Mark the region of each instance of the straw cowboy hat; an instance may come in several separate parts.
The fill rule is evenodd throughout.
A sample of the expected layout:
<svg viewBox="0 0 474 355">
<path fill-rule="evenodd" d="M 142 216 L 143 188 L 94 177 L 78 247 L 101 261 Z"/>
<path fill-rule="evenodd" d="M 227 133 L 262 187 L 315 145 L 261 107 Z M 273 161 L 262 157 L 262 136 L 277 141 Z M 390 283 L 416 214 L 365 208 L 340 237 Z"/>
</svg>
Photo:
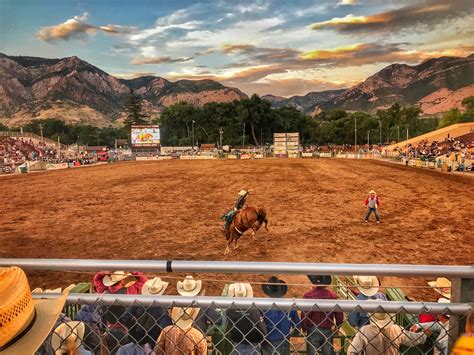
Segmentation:
<svg viewBox="0 0 474 355">
<path fill-rule="evenodd" d="M 388 313 L 382 312 L 377 312 L 369 314 L 370 318 L 370 321 L 376 325 L 380 328 L 384 328 L 392 324 L 393 324 L 393 315 Z M 387 302 L 383 300 L 378 300 L 376 301 L 381 303 L 380 307 L 384 307 L 382 303 Z"/>
<path fill-rule="evenodd" d="M 174 307 L 171 312 L 171 317 L 175 325 L 179 327 L 180 329 L 185 330 L 191 328 L 195 319 L 196 319 L 198 314 L 200 310 L 199 308 L 191 307 L 184 308 L 178 307 Z"/>
<path fill-rule="evenodd" d="M 58 327 L 56 327 L 51 336 L 51 346 L 55 352 L 70 352 L 76 349 L 80 348 L 83 342 L 85 331 L 85 325 L 83 322 L 75 321 L 71 321 L 69 322 L 60 324 Z"/>
<path fill-rule="evenodd" d="M 369 194 L 375 194 L 377 193 L 373 190 L 371 190 L 370 189 Z"/>
<path fill-rule="evenodd" d="M 307 275 L 308 278 L 312 284 L 317 285 L 331 285 L 332 281 L 332 277 L 329 275 Z"/>
<path fill-rule="evenodd" d="M 288 287 L 284 281 L 274 276 L 272 276 L 268 281 L 268 283 L 262 285 L 262 290 L 267 296 L 272 297 L 278 298 L 282 297 L 287 293 L 288 289 Z"/>
<path fill-rule="evenodd" d="M 17 267 L 9 267 L 7 268 L 0 268 L 0 321 L 1 325 L 0 338 L 0 354 L 5 355 L 33 354 L 42 344 L 49 334 L 64 306 L 70 288 L 66 288 L 62 294 L 56 298 L 50 299 L 33 300 L 32 296 L 26 275 L 23 270 Z"/>
<path fill-rule="evenodd" d="M 131 273 L 127 273 L 123 271 L 114 271 L 114 272 L 110 274 L 103 277 L 102 282 L 104 286 L 109 287 L 114 285 L 128 278 L 133 275 Z M 134 279 L 125 285 L 126 288 L 131 286 L 132 284 L 136 282 Z"/>
<path fill-rule="evenodd" d="M 237 194 L 240 196 L 242 196 L 246 194 L 248 192 L 246 190 L 242 190 Z"/>
<path fill-rule="evenodd" d="M 241 297 L 252 298 L 253 296 L 253 291 L 252 286 L 248 283 L 234 283 L 229 286 L 228 292 L 228 296 L 231 297 Z"/>
<path fill-rule="evenodd" d="M 186 277 L 182 282 L 180 281 L 177 282 L 177 289 L 179 294 L 183 296 L 195 296 L 201 291 L 202 285 L 202 281 L 200 280 L 194 280 L 192 276 L 186 276 Z"/>
<path fill-rule="evenodd" d="M 149 280 L 145 282 L 143 286 L 141 291 L 143 295 L 158 295 L 156 296 L 162 295 L 168 286 L 169 283 L 167 282 L 162 281 L 160 277 L 156 277 L 154 278 Z"/>
<path fill-rule="evenodd" d="M 436 292 L 440 294 L 444 297 L 448 299 L 452 298 L 451 297 L 451 282 L 447 278 L 441 277 L 436 279 L 436 281 L 432 281 L 428 282 L 428 285 L 433 288 Z"/>
<path fill-rule="evenodd" d="M 379 290 L 380 283 L 377 277 L 375 276 L 354 276 L 354 279 L 357 285 L 358 290 L 364 295 L 368 297 L 374 296 Z"/>
</svg>

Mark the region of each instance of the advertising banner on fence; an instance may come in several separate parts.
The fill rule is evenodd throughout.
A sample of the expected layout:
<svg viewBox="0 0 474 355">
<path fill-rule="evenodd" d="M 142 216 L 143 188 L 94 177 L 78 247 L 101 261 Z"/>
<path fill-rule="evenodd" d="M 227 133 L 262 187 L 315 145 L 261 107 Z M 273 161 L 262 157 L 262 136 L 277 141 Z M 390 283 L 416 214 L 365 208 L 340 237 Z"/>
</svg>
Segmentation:
<svg viewBox="0 0 474 355">
<path fill-rule="evenodd" d="M 131 145 L 133 148 L 146 147 L 160 147 L 160 129 L 158 125 L 131 125 Z"/>
</svg>

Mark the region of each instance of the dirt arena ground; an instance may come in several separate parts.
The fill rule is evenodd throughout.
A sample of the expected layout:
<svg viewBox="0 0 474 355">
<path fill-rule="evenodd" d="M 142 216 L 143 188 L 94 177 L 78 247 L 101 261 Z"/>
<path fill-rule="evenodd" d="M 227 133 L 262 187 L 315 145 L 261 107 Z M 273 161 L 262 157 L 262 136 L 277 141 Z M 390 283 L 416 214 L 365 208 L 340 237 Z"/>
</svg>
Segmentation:
<svg viewBox="0 0 474 355">
<path fill-rule="evenodd" d="M 446 174 L 374 161 L 344 160 L 311 160 L 271 159 L 248 161 L 184 161 L 130 162 L 33 174 L 0 177 L 0 257 L 35 258 L 174 259 L 364 263 L 455 264 L 474 264 L 473 241 L 474 181 L 472 177 Z M 225 241 L 221 233 L 219 215 L 233 206 L 238 190 L 251 187 L 255 192 L 247 202 L 267 208 L 271 234 L 262 230 L 254 241 L 246 235 L 241 239 L 238 250 L 224 256 Z M 89 278 L 91 274 L 36 272 L 31 274 L 34 286 L 55 287 Z M 363 222 L 364 208 L 363 201 L 369 189 L 376 189 L 381 200 L 381 224 Z M 205 278 L 263 281 L 264 275 L 199 275 Z M 384 285 L 426 286 L 425 280 L 384 278 Z M 407 294 L 430 297 L 431 291 L 407 288 Z M 307 283 L 305 276 L 284 276 L 291 283 Z M 217 294 L 222 284 L 208 283 L 208 294 Z M 297 296 L 305 290 L 303 286 L 290 288 L 290 295 Z"/>
</svg>

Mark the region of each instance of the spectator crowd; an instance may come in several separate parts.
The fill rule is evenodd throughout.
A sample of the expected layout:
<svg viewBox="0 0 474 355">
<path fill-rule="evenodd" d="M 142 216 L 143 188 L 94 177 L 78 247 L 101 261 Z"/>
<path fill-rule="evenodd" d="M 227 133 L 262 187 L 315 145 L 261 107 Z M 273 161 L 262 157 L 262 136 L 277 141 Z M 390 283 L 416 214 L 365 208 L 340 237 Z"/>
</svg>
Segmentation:
<svg viewBox="0 0 474 355">
<path fill-rule="evenodd" d="M 52 161 L 59 159 L 58 153 L 56 148 L 46 144 L 47 143 L 39 142 L 35 143 L 31 139 L 4 137 L 0 137 L 0 164 L 17 166 L 29 161 L 43 160 Z"/>
<path fill-rule="evenodd" d="M 294 348 L 293 337 L 297 336 L 304 339 L 306 354 L 335 354 L 342 346 L 334 339 L 344 334 L 348 342 L 345 348 L 348 354 L 400 354 L 405 347 L 423 347 L 434 354 L 448 354 L 449 315 L 420 314 L 416 321 L 403 328 L 397 321 L 395 315 L 383 312 L 383 304 L 389 302 L 385 294 L 380 291 L 381 284 L 376 276 L 355 276 L 349 288 L 358 301 L 370 300 L 380 302 L 380 309 L 373 313 L 364 312 L 359 308 L 345 315 L 337 306 L 330 311 L 321 310 L 316 306 L 310 309 L 296 310 L 282 310 L 274 307 L 264 310 L 252 303 L 242 308 L 242 300 L 254 297 L 254 291 L 250 283 L 233 283 L 225 287 L 223 296 L 239 298 L 240 302 L 232 303 L 224 310 L 211 305 L 202 309 L 192 303 L 186 307 L 170 305 L 165 307 L 159 301 L 170 285 L 158 277 L 149 278 L 141 272 L 98 272 L 93 278 L 92 285 L 96 293 L 155 296 L 155 304 L 143 305 L 138 302 L 126 305 L 117 301 L 110 305 L 98 303 L 78 306 L 74 312 L 59 313 L 63 307 L 59 307 L 50 332 L 46 333 L 36 354 L 40 355 L 73 354 L 91 355 L 108 354 L 126 355 L 185 354 L 207 354 L 227 342 L 229 354 L 290 354 Z M 338 300 L 332 277 L 328 275 L 307 275 L 312 286 L 302 297 L 306 299 L 317 300 Z M 180 296 L 193 297 L 205 294 L 203 282 L 188 275 L 184 280 L 176 282 L 176 290 Z M 283 298 L 289 289 L 286 282 L 274 276 L 261 285 L 262 292 L 270 298 Z M 428 283 L 439 297 L 439 302 L 449 303 L 451 295 L 451 282 L 443 277 Z M 0 287 L 5 278 L 1 275 L 14 267 L 0 270 Z M 57 292 L 62 290 L 45 291 L 34 288 L 33 293 Z M 345 327 L 349 327 L 354 331 L 349 335 Z M 0 336 L 0 349 L 4 346 Z M 216 332 L 221 333 L 217 341 Z"/>
</svg>

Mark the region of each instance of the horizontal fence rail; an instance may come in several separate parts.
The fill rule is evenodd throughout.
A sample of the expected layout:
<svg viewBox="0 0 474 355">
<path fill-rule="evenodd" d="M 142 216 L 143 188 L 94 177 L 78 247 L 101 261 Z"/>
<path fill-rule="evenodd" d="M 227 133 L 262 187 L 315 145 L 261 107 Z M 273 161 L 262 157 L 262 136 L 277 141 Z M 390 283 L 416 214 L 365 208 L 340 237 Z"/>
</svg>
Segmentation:
<svg viewBox="0 0 474 355">
<path fill-rule="evenodd" d="M 28 259 L 2 258 L 0 262 L 0 266 L 19 266 L 26 270 L 79 271 L 97 271 L 106 270 L 110 271 L 125 270 L 148 272 L 179 272 L 202 273 L 219 273 L 270 274 L 293 274 L 322 275 L 326 274 L 335 275 L 360 275 L 417 277 L 441 277 L 474 278 L 474 266 L 419 265 L 397 264 L 348 264 L 314 263 L 264 262 L 203 261 L 161 260 L 117 260 L 63 259 Z"/>
<path fill-rule="evenodd" d="M 422 313 L 441 314 L 453 314 L 462 315 L 468 313 L 472 308 L 471 304 L 463 303 L 442 304 L 434 302 L 386 302 L 351 300 L 297 299 L 267 298 L 248 298 L 200 296 L 196 297 L 172 296 L 156 296 L 113 294 L 69 294 L 67 300 L 68 304 L 93 304 L 98 303 L 108 305 L 139 306 L 149 306 L 158 305 L 164 307 L 191 307 L 207 308 L 211 307 L 227 309 L 231 306 L 247 308 L 253 305 L 262 310 L 276 309 L 283 310 L 290 310 L 296 308 L 303 311 L 308 311 L 316 308 L 320 311 L 330 312 L 336 309 L 341 312 L 351 312 L 357 310 L 363 312 L 376 312 L 382 310 L 387 313 L 395 313 L 418 314 Z M 41 294 L 33 294 L 34 299 L 55 299 L 60 295 L 56 293 L 43 293 Z"/>
</svg>

